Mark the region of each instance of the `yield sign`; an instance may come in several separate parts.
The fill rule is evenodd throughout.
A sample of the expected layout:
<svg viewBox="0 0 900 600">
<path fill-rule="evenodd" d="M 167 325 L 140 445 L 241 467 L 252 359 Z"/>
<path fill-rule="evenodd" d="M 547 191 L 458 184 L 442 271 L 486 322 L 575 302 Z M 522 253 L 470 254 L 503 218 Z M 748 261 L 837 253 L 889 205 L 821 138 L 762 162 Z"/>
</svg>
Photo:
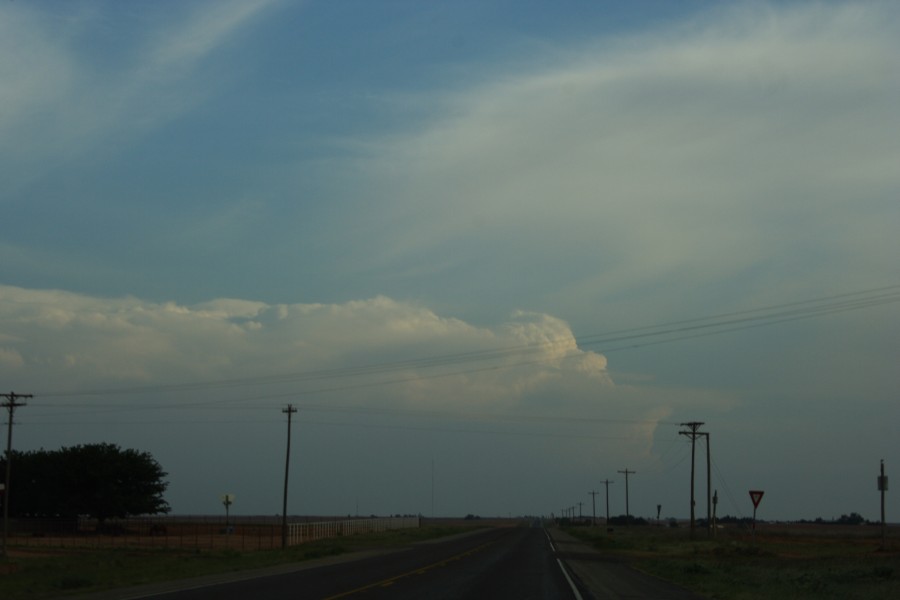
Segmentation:
<svg viewBox="0 0 900 600">
<path fill-rule="evenodd" d="M 757 508 L 764 494 L 764 491 L 758 490 L 750 490 L 749 493 L 755 509 Z"/>
</svg>

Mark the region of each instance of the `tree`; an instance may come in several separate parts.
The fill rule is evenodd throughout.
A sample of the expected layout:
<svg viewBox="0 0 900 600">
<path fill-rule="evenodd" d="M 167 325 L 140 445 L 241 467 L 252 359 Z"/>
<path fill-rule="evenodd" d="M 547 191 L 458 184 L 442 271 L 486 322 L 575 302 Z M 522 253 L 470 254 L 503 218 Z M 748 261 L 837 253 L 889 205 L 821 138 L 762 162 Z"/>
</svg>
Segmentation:
<svg viewBox="0 0 900 600">
<path fill-rule="evenodd" d="M 842 514 L 840 518 L 836 522 L 837 524 L 848 525 L 859 525 L 865 523 L 865 519 L 860 514 L 852 511 L 849 515 Z"/>
<path fill-rule="evenodd" d="M 101 523 L 109 518 L 143 514 L 167 513 L 170 509 L 162 495 L 169 484 L 162 479 L 167 475 L 150 453 L 120 448 L 114 444 L 101 443 L 75 446 L 54 451 L 41 450 L 14 454 L 11 490 L 10 513 L 16 516 L 69 517 L 84 515 L 94 517 Z"/>
</svg>

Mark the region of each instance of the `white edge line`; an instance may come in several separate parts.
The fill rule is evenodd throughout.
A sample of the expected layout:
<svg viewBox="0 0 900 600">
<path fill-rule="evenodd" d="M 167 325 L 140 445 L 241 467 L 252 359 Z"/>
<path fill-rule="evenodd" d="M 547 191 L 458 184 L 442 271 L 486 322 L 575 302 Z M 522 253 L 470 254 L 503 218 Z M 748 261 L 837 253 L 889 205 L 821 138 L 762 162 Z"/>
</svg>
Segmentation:
<svg viewBox="0 0 900 600">
<path fill-rule="evenodd" d="M 583 599 L 574 582 L 568 573 L 567 570 L 561 560 L 562 559 L 557 559 L 560 568 L 571 588 L 576 600 L 583 600 Z"/>
<path fill-rule="evenodd" d="M 577 600 L 583 600 L 583 598 L 561 559 L 557 558 L 557 562 L 576 599 Z M 545 528 L 545 534 L 550 545 L 552 551 L 556 552 L 557 550 L 550 535 Z"/>
</svg>

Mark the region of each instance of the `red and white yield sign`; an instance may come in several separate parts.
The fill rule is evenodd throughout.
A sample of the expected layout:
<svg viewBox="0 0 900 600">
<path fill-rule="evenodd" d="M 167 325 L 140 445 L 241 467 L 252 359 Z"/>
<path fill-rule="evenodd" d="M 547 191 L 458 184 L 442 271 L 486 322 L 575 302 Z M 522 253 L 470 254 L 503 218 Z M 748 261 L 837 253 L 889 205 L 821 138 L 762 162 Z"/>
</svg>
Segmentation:
<svg viewBox="0 0 900 600">
<path fill-rule="evenodd" d="M 750 490 L 749 493 L 755 510 L 757 508 L 764 494 L 764 491 L 758 490 Z"/>
</svg>

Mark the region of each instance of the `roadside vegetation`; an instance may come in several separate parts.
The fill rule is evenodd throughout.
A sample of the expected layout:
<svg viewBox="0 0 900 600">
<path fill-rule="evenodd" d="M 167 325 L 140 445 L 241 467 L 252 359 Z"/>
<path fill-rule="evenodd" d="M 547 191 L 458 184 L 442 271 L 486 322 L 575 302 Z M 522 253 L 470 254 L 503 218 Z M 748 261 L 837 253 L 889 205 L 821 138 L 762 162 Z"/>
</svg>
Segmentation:
<svg viewBox="0 0 900 600">
<path fill-rule="evenodd" d="M 708 538 L 705 530 L 698 530 L 693 540 L 686 528 L 646 527 L 615 528 L 612 532 L 600 527 L 572 527 L 566 529 L 570 534 L 590 543 L 594 548 L 611 558 L 627 561 L 639 570 L 676 583 L 705 597 L 726 600 L 765 599 L 849 599 L 900 598 L 900 541 L 895 536 L 889 537 L 886 549 L 882 551 L 879 528 L 862 526 L 849 528 L 811 525 L 781 526 L 768 525 L 754 536 L 745 528 L 719 530 L 716 538 Z"/>
<path fill-rule="evenodd" d="M 453 526 L 428 526 L 419 528 L 325 539 L 294 546 L 286 549 L 241 552 L 233 550 L 200 550 L 149 548 L 95 548 L 85 549 L 11 548 L 7 560 L 0 559 L 0 597 L 4 600 L 33 600 L 62 597 L 106 590 L 221 573 L 228 573 L 293 563 L 377 548 L 390 548 L 460 533 L 469 529 Z"/>
</svg>

